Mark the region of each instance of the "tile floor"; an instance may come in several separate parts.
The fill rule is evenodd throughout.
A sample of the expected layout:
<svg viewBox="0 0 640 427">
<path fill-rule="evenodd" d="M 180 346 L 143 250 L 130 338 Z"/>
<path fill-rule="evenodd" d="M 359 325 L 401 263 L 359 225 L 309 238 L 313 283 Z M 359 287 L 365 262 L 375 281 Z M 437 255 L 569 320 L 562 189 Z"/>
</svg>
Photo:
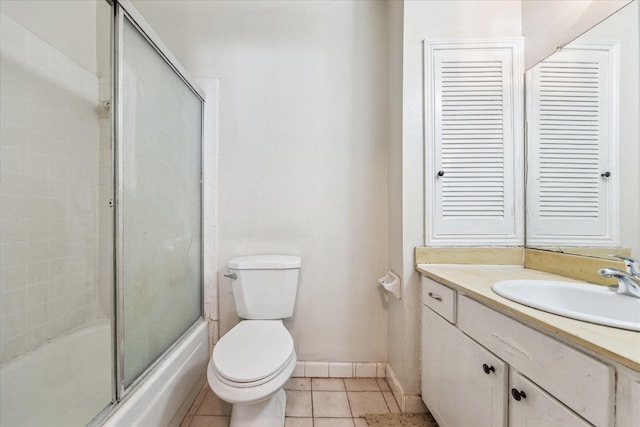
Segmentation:
<svg viewBox="0 0 640 427">
<path fill-rule="evenodd" d="M 362 416 L 366 414 L 401 412 L 384 378 L 291 378 L 284 387 L 287 395 L 286 416 L 285 427 L 366 427 L 367 423 Z M 229 427 L 230 404 L 220 400 L 210 389 L 206 382 L 180 427 Z"/>
</svg>

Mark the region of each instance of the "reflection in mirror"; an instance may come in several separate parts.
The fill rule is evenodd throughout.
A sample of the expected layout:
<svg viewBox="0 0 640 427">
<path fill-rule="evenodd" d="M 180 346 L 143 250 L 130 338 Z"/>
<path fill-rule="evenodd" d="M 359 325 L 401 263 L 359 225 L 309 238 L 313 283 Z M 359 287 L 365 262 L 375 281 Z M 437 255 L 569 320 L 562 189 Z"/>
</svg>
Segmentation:
<svg viewBox="0 0 640 427">
<path fill-rule="evenodd" d="M 528 71 L 526 76 L 527 116 L 527 187 L 526 191 L 527 215 L 527 246 L 604 257 L 613 252 L 640 258 L 640 109 L 639 66 L 640 38 L 638 28 L 640 14 L 639 1 L 634 1 Z"/>
</svg>

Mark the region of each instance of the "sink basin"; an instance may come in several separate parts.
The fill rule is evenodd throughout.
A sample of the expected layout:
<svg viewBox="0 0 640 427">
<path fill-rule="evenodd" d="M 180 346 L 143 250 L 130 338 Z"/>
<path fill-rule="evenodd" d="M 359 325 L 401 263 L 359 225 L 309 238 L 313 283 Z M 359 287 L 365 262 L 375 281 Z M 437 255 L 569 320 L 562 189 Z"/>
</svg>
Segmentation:
<svg viewBox="0 0 640 427">
<path fill-rule="evenodd" d="M 635 331 L 640 331 L 640 298 L 632 297 L 618 294 L 604 286 L 554 281 L 534 280 L 507 280 L 497 282 L 492 286 L 492 290 L 499 295 L 511 300 L 537 309 L 567 317 L 597 324 Z"/>
</svg>

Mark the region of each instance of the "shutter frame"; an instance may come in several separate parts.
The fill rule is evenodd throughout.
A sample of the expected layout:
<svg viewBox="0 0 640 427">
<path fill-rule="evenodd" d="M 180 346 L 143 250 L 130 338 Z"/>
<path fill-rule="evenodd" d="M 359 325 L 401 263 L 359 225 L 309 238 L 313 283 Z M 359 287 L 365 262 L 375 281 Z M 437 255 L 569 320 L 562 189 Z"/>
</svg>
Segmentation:
<svg viewBox="0 0 640 427">
<path fill-rule="evenodd" d="M 523 245 L 523 194 L 524 190 L 522 169 L 523 161 L 523 75 L 522 38 L 464 42 L 452 41 L 424 41 L 425 118 L 425 216 L 426 244 L 432 246 Z M 470 65 L 483 66 L 497 61 L 502 74 L 499 92 L 503 99 L 490 91 L 495 88 L 496 80 L 483 70 L 466 80 L 453 77 L 458 70 L 453 70 L 443 85 L 439 85 L 443 75 L 441 68 L 443 58 L 454 58 L 463 67 Z M 500 139 L 492 144 L 474 144 L 473 134 L 481 138 L 488 138 L 496 126 L 502 128 Z M 469 96 L 465 102 L 456 102 L 459 92 L 447 98 L 446 90 L 461 91 Z M 438 170 L 444 170 L 445 177 L 437 177 Z M 452 177 L 452 170 L 457 172 L 457 184 Z M 443 135 L 450 141 L 442 146 Z M 495 156 L 503 156 L 502 161 L 495 161 Z M 470 93 L 464 89 L 481 89 Z M 463 82 L 465 86 L 455 85 L 456 81 Z M 470 186 L 475 178 L 478 185 Z"/>
<path fill-rule="evenodd" d="M 619 244 L 619 214 L 614 210 L 619 201 L 619 137 L 618 133 L 619 83 L 618 41 L 600 41 L 594 42 L 573 43 L 564 48 L 550 60 L 539 64 L 527 73 L 527 88 L 532 95 L 527 98 L 527 119 L 530 123 L 527 132 L 528 155 L 533 159 L 543 158 L 547 166 L 541 169 L 539 161 L 532 161 L 527 171 L 527 244 L 541 247 L 571 246 L 614 247 Z M 562 92 L 554 104 L 581 105 L 575 117 L 563 120 L 562 109 L 553 105 L 541 120 L 538 105 L 547 103 L 550 98 L 541 96 L 541 82 L 545 62 L 553 68 L 563 62 L 565 67 L 576 67 L 587 62 L 598 64 L 598 71 L 604 78 L 598 80 L 599 86 L 592 86 L 591 91 L 598 89 L 598 96 L 592 107 L 587 107 L 588 103 L 574 102 L 575 92 L 570 91 Z M 550 123 L 552 119 L 564 126 L 573 128 L 565 142 L 565 146 L 552 155 L 549 149 L 550 145 L 542 141 L 550 140 L 562 141 L 564 136 L 557 125 L 541 134 L 539 123 Z M 584 178 L 563 179 L 561 166 L 578 172 Z M 587 114 L 595 108 L 599 111 L 597 120 L 592 117 L 576 117 Z M 605 179 L 599 175 L 609 170 L 612 175 Z M 569 154 L 580 158 L 571 161 L 565 161 Z M 555 186 L 554 192 L 559 192 L 558 197 L 552 197 L 551 185 Z M 571 198 L 579 192 L 589 198 Z M 584 137 L 590 139 L 588 144 L 579 144 Z M 579 133 L 575 128 L 583 128 Z"/>
</svg>

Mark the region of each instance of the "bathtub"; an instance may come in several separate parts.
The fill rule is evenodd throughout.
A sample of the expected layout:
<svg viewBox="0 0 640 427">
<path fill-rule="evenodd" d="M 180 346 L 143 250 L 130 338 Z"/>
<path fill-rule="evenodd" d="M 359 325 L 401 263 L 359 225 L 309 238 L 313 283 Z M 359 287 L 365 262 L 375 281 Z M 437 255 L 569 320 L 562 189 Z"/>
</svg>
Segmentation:
<svg viewBox="0 0 640 427">
<path fill-rule="evenodd" d="M 105 321 L 56 339 L 33 352 L 6 364 L 0 369 L 0 426 L 84 426 L 111 403 L 112 383 L 112 352 L 110 323 Z M 110 410 L 100 423 L 106 426 L 159 426 L 178 425 L 204 382 L 208 353 L 208 333 L 206 321 L 200 320 L 164 360 L 159 363 L 143 382 Z M 77 352 L 71 349 L 84 349 Z"/>
<path fill-rule="evenodd" d="M 209 359 L 208 348 L 208 329 L 206 320 L 200 320 L 168 355 L 165 359 L 160 362 L 140 385 L 115 406 L 110 416 L 103 425 L 110 427 L 133 426 L 178 426 L 205 381 L 206 367 Z"/>
<path fill-rule="evenodd" d="M 0 426 L 83 426 L 111 402 L 112 351 L 110 321 L 104 320 L 56 339 L 13 361 L 8 362 L 0 368 Z"/>
</svg>

